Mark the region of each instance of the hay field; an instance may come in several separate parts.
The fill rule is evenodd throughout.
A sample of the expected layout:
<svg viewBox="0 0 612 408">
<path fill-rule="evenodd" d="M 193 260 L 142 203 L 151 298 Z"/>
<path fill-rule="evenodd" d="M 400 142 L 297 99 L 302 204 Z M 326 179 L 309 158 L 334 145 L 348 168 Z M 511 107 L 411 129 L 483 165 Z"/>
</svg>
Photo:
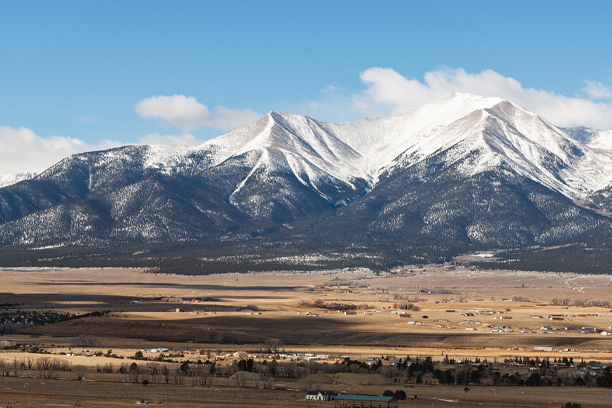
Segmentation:
<svg viewBox="0 0 612 408">
<path fill-rule="evenodd" d="M 227 274 L 204 276 L 182 276 L 145 273 L 137 269 L 0 269 L 0 305 L 15 305 L 1 312 L 14 310 L 80 314 L 103 311 L 109 314 L 20 329 L 17 333 L 0 336 L 0 341 L 44 348 L 56 358 L 85 367 L 95 378 L 97 366 L 107 360 L 119 363 L 105 357 L 81 357 L 87 353 L 112 351 L 119 357 L 133 356 L 136 351 L 145 349 L 144 356 L 153 358 L 156 354 L 146 350 L 162 347 L 177 351 L 202 349 L 210 356 L 252 352 L 269 339 L 281 340 L 286 351 L 331 355 L 346 355 L 358 360 L 382 356 L 448 356 L 457 360 L 477 358 L 500 361 L 517 356 L 547 358 L 573 357 L 574 361 L 612 361 L 612 338 L 598 333 L 580 334 L 581 327 L 612 328 L 612 310 L 608 307 L 570 305 L 595 299 L 612 302 L 612 276 L 504 271 L 477 271 L 455 265 L 404 268 L 393 273 L 376 275 L 367 270 L 290 273 Z M 496 392 L 465 393 L 460 387 L 417 387 L 419 395 L 429 398 L 410 402 L 410 406 L 447 406 L 451 403 L 434 399 L 456 400 L 451 406 L 468 406 L 485 401 L 492 406 L 505 406 L 507 398 L 523 399 L 539 406 L 556 406 L 557 399 L 551 400 L 550 391 L 561 393 L 559 401 L 591 401 L 591 406 L 605 406 L 606 393 L 602 389 L 572 390 L 568 387 L 543 389 L 498 387 Z M 187 404 L 192 388 L 196 397 L 211 401 L 212 406 L 271 406 L 274 398 L 285 398 L 279 406 L 301 405 L 303 396 L 297 384 L 284 384 L 288 391 L 259 390 L 272 399 L 260 405 L 252 390 L 234 389 L 253 399 L 238 403 L 232 398 L 224 399 L 232 384 L 219 384 L 218 398 L 209 388 L 163 385 L 155 385 L 155 392 L 165 389 L 160 398 L 166 404 Z M 67 377 L 61 387 L 46 391 L 44 387 L 25 394 L 19 378 L 10 378 L 0 389 L 0 406 L 14 400 L 37 407 L 36 398 L 49 398 L 59 405 L 67 403 L 71 387 L 79 388 L 83 383 Z M 80 403 L 88 398 L 88 406 L 104 405 L 98 397 L 108 393 L 107 405 L 133 405 L 136 398 L 151 396 L 152 391 L 136 384 L 110 384 L 94 378 L 88 386 L 101 389 L 83 393 Z M 72 339 L 80 335 L 94 336 L 100 343 L 96 346 L 75 348 Z M 348 392 L 371 389 L 379 393 L 395 384 L 366 386 L 364 381 Z M 0 356 L 6 360 L 28 358 L 29 353 L 5 350 Z M 400 317 L 398 308 L 407 303 L 420 310 L 403 310 L 411 317 Z M 318 380 L 323 386 L 344 385 L 323 377 Z M 204 356 L 185 354 L 184 360 L 196 361 Z M 552 299 L 566 299 L 567 305 L 552 305 Z M 549 320 L 548 315 L 563 315 L 563 320 Z M 491 326 L 509 327 L 496 333 Z M 543 331 L 541 326 L 549 326 L 559 330 Z M 533 347 L 550 347 L 553 351 L 537 350 Z M 222 364 L 232 364 L 234 357 L 228 357 Z M 348 315 L 333 309 L 338 304 Z M 119 390 L 132 390 L 124 395 Z"/>
<path fill-rule="evenodd" d="M 472 271 L 459 267 L 425 268 L 378 277 L 367 271 L 345 272 L 237 274 L 198 276 L 155 275 L 132 269 L 113 269 L 1 270 L 0 275 L 3 286 L 0 303 L 23 303 L 24 308 L 42 311 L 63 311 L 82 313 L 100 310 L 111 310 L 110 316 L 81 319 L 23 330 L 19 334 L 69 337 L 84 334 L 95 335 L 114 345 L 112 338 L 145 340 L 143 344 L 192 343 L 190 347 L 218 348 L 220 344 L 256 344 L 270 338 L 279 339 L 294 351 L 314 350 L 318 352 L 364 354 L 448 353 L 452 355 L 508 355 L 517 350 L 528 355 L 535 345 L 574 349 L 580 356 L 610 358 L 611 339 L 597 334 L 579 334 L 581 327 L 609 328 L 612 324 L 610 308 L 596 307 L 550 306 L 551 298 L 586 299 L 611 299 L 612 277 L 568 274 L 500 271 Z M 326 304 L 337 303 L 357 306 L 354 316 L 309 306 L 318 300 Z M 410 319 L 392 313 L 393 306 L 407 302 L 417 305 L 421 311 L 409 311 Z M 541 333 L 542 325 L 560 329 L 570 326 L 579 330 Z M 493 333 L 488 326 L 510 326 L 512 331 Z M 564 321 L 548 321 L 549 314 L 564 314 Z M 503 301 L 519 295 L 531 302 Z M 212 298 L 214 301 L 190 302 L 193 298 Z M 255 306 L 258 314 L 247 314 L 249 306 Z M 319 316 L 311 317 L 299 313 L 310 312 Z M 520 328 L 536 332 L 521 333 Z"/>
</svg>

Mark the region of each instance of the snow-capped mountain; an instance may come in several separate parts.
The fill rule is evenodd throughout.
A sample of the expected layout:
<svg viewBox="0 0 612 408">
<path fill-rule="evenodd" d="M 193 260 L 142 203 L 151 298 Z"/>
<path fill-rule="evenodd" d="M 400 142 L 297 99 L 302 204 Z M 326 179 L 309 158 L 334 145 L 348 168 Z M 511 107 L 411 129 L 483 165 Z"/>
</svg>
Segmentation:
<svg viewBox="0 0 612 408">
<path fill-rule="evenodd" d="M 291 230 L 292 239 L 305 245 L 338 246 L 379 243 L 395 248 L 451 242 L 488 247 L 566 243 L 611 233 L 612 225 L 605 211 L 598 207 L 612 181 L 612 143 L 609 132 L 560 128 L 506 100 L 454 93 L 400 116 L 338 124 L 321 122 L 304 116 L 272 112 L 247 126 L 194 147 L 158 146 L 131 146 L 70 156 L 33 179 L 0 189 L 0 241 L 3 246 L 186 241 L 193 240 L 211 242 L 258 235 L 274 240 Z"/>
<path fill-rule="evenodd" d="M 291 157 L 300 157 L 332 176 L 348 183 L 354 179 L 362 179 L 372 183 L 401 155 L 411 157 L 410 164 L 469 139 L 471 147 L 477 146 L 488 153 L 479 166 L 469 170 L 474 174 L 485 171 L 489 165 L 495 167 L 500 160 L 507 160 L 514 170 L 571 198 L 578 198 L 607 186 L 612 180 L 612 155 L 599 149 L 612 150 L 612 132 L 597 131 L 589 138 L 580 143 L 575 131 L 556 127 L 537 115 L 527 111 L 512 103 L 499 98 L 487 98 L 466 94 L 453 93 L 404 115 L 385 119 L 371 119 L 343 124 L 323 123 L 307 117 L 282 113 L 271 113 L 251 126 L 215 139 L 207 145 L 220 148 L 219 161 L 247 151 L 276 148 Z"/>
<path fill-rule="evenodd" d="M 0 174 L 0 188 L 15 184 L 21 181 L 31 179 L 36 176 L 36 174 L 27 172 L 27 173 L 2 174 Z"/>
</svg>

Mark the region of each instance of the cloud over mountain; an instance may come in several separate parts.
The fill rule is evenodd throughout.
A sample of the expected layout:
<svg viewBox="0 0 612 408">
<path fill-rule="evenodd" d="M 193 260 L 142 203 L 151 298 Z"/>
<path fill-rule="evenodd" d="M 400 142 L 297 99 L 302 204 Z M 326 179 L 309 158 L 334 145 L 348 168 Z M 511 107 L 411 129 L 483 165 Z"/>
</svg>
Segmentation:
<svg viewBox="0 0 612 408">
<path fill-rule="evenodd" d="M 135 105 L 135 110 L 142 118 L 149 118 L 160 119 L 186 132 L 191 130 L 205 127 L 209 127 L 223 131 L 228 131 L 252 122 L 260 116 L 250 109 L 240 110 L 235 110 L 220 106 L 216 107 L 214 113 L 210 111 L 208 107 L 198 102 L 195 97 L 175 94 L 170 96 L 165 95 L 153 96 L 141 100 Z"/>
<path fill-rule="evenodd" d="M 508 99 L 540 115 L 550 121 L 561 126 L 571 126 L 586 125 L 604 129 L 612 129 L 612 104 L 609 100 L 612 96 L 611 89 L 599 82 L 587 82 L 583 90 L 588 98 L 576 96 L 570 97 L 532 88 L 526 88 L 518 81 L 513 78 L 504 76 L 492 70 L 485 70 L 479 73 L 471 74 L 460 68 L 446 68 L 428 72 L 424 76 L 422 81 L 415 78 L 407 78 L 390 68 L 370 68 L 360 73 L 361 79 L 367 87 L 364 91 L 353 97 L 351 101 L 357 109 L 363 112 L 376 114 L 382 112 L 391 115 L 401 114 L 454 91 Z"/>
<path fill-rule="evenodd" d="M 0 173 L 21 173 L 32 172 L 39 173 L 67 156 L 77 153 L 120 146 L 120 142 L 105 140 L 96 145 L 91 145 L 79 139 L 59 136 L 52 136 L 45 138 L 39 136 L 32 130 L 24 127 L 14 128 L 7 126 L 0 126 Z"/>
</svg>

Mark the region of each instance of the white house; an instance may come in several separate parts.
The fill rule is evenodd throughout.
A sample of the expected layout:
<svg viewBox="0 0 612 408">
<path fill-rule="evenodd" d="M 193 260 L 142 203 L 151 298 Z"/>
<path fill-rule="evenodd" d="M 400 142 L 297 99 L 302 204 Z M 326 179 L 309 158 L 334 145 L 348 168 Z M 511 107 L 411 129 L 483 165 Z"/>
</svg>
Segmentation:
<svg viewBox="0 0 612 408">
<path fill-rule="evenodd" d="M 331 392 L 309 391 L 306 395 L 306 400 L 331 401 L 334 398 L 336 394 L 333 392 Z"/>
<path fill-rule="evenodd" d="M 306 400 L 319 400 L 323 401 L 326 400 L 326 399 L 322 392 L 311 391 L 306 394 Z"/>
</svg>

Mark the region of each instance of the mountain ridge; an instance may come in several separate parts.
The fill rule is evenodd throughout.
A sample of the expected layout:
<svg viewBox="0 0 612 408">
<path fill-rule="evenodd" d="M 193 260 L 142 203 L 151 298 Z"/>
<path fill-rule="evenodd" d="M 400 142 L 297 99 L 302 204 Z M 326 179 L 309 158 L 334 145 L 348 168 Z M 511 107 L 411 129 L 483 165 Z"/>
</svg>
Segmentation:
<svg viewBox="0 0 612 408">
<path fill-rule="evenodd" d="M 355 245 L 399 253 L 413 247 L 477 248 L 482 249 L 592 242 L 612 237 L 612 224 L 607 211 L 612 209 L 612 150 L 603 149 L 606 132 L 560 129 L 539 116 L 504 99 L 453 93 L 399 116 L 338 124 L 321 122 L 309 117 L 272 111 L 251 124 L 194 147 L 166 146 L 130 146 L 70 156 L 33 178 L 0 189 L 0 241 L 1 247 L 134 245 L 169 242 L 218 243 L 224 241 L 247 242 L 255 237 L 261 243 L 340 252 Z M 596 149 L 587 144 L 596 140 Z"/>
</svg>

